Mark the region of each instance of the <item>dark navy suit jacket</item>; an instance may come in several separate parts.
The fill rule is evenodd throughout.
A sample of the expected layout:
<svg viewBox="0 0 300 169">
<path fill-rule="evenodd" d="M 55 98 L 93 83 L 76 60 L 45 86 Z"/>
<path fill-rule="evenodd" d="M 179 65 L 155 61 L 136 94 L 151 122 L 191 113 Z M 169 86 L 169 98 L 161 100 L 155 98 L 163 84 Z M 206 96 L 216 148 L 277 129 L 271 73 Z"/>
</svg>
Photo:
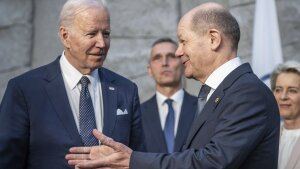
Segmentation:
<svg viewBox="0 0 300 169">
<path fill-rule="evenodd" d="M 75 168 L 68 165 L 65 156 L 68 152 L 69 148 L 75 146 L 83 146 L 83 143 L 78 132 L 68 99 L 58 59 L 48 65 L 32 70 L 9 81 L 7 88 L 0 107 L 0 169 L 64 169 Z M 99 74 L 101 81 L 104 110 L 104 116 L 103 133 L 111 137 L 115 140 L 121 142 L 135 150 L 143 150 L 143 138 L 140 113 L 140 107 L 137 89 L 136 85 L 128 80 L 104 68 L 99 68 Z M 116 109 L 127 110 L 128 114 L 117 115 Z"/>
<path fill-rule="evenodd" d="M 189 133 L 182 152 L 169 155 L 165 154 L 151 153 L 133 152 L 130 161 L 130 168 L 133 169 L 224 169 L 277 169 L 279 138 L 279 129 L 280 123 L 279 112 L 276 101 L 271 90 L 259 80 L 253 73 L 249 64 L 246 63 L 238 67 L 227 76 L 217 88 L 207 102 L 202 111 L 193 124 Z"/>
<path fill-rule="evenodd" d="M 145 138 L 146 148 L 147 152 L 161 152 L 166 153 L 168 152 L 166 143 L 160 121 L 157 102 L 156 99 L 156 94 L 153 97 L 145 102 L 141 105 L 142 115 L 142 121 L 144 134 Z M 197 107 L 197 98 L 191 95 L 184 91 L 184 95 L 183 102 L 181 108 L 180 116 L 177 131 L 174 147 L 174 151 L 180 151 L 186 139 L 192 123 L 194 119 L 194 117 Z"/>
</svg>

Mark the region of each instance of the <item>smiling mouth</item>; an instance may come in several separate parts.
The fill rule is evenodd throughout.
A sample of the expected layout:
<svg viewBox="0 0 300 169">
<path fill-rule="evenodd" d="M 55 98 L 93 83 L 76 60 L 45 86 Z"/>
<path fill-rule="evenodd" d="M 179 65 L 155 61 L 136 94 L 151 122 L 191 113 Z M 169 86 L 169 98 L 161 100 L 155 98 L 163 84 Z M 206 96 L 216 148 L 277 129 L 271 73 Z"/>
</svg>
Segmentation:
<svg viewBox="0 0 300 169">
<path fill-rule="evenodd" d="M 185 60 L 187 61 L 183 61 L 182 64 L 184 65 L 190 60 Z"/>
<path fill-rule="evenodd" d="M 279 106 L 282 108 L 288 108 L 292 105 L 286 104 L 280 104 Z"/>
<path fill-rule="evenodd" d="M 105 57 L 105 54 L 101 54 L 97 53 L 98 54 L 88 54 L 90 55 L 98 57 Z"/>
</svg>

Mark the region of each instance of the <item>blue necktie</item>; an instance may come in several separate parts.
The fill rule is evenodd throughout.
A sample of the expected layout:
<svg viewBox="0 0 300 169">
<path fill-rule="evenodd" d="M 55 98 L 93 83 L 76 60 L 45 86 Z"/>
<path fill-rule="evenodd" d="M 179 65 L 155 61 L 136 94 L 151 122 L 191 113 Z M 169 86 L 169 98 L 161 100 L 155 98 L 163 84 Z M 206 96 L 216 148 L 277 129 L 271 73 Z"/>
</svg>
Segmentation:
<svg viewBox="0 0 300 169">
<path fill-rule="evenodd" d="M 165 126 L 164 129 L 164 133 L 165 139 L 167 144 L 168 152 L 171 153 L 173 152 L 175 136 L 174 138 L 175 117 L 175 115 L 174 110 L 172 104 L 173 100 L 169 99 L 168 98 L 165 102 L 167 103 L 168 107 L 168 114 L 166 120 Z"/>
<path fill-rule="evenodd" d="M 207 85 L 203 84 L 201 88 L 198 96 L 198 107 L 197 114 L 199 115 L 204 107 L 205 103 L 206 105 L 206 100 L 211 88 Z"/>
<path fill-rule="evenodd" d="M 92 131 L 94 129 L 96 129 L 96 125 L 95 116 L 93 105 L 88 88 L 89 81 L 88 77 L 84 76 L 83 76 L 80 81 L 81 85 L 80 99 L 79 106 L 79 123 L 80 135 L 85 146 L 94 146 L 99 145 L 99 141 L 93 136 Z"/>
</svg>

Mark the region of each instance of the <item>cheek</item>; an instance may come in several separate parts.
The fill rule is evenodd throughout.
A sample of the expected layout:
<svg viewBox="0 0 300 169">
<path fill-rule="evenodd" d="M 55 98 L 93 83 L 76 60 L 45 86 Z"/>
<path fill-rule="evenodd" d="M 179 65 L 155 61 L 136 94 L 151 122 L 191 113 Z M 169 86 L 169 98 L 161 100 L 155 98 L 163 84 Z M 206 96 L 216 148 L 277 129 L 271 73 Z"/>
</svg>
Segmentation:
<svg viewBox="0 0 300 169">
<path fill-rule="evenodd" d="M 105 42 L 105 43 L 108 49 L 110 46 L 110 39 L 106 39 Z"/>
<path fill-rule="evenodd" d="M 279 95 L 275 93 L 273 93 L 278 104 L 279 102 L 280 98 L 279 100 Z"/>
<path fill-rule="evenodd" d="M 152 66 L 150 72 L 152 74 L 149 74 L 153 77 L 157 77 L 159 74 L 159 70 L 158 72 L 159 68 L 160 67 L 154 66 Z"/>
<path fill-rule="evenodd" d="M 300 96 L 297 96 L 299 97 L 295 97 L 293 100 L 295 101 L 293 101 L 295 106 L 295 109 L 296 107 L 299 112 L 300 110 Z"/>
</svg>

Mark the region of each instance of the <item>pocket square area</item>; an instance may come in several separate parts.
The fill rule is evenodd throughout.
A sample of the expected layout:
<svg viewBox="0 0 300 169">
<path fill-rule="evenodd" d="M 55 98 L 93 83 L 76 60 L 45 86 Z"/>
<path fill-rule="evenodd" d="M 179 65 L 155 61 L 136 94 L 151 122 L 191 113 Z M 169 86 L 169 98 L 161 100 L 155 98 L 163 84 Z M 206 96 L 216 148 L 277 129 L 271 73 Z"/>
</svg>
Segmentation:
<svg viewBox="0 0 300 169">
<path fill-rule="evenodd" d="M 123 112 L 121 109 L 117 109 L 117 113 L 116 111 L 117 115 L 124 115 L 128 114 L 127 110 L 125 108 Z"/>
</svg>

